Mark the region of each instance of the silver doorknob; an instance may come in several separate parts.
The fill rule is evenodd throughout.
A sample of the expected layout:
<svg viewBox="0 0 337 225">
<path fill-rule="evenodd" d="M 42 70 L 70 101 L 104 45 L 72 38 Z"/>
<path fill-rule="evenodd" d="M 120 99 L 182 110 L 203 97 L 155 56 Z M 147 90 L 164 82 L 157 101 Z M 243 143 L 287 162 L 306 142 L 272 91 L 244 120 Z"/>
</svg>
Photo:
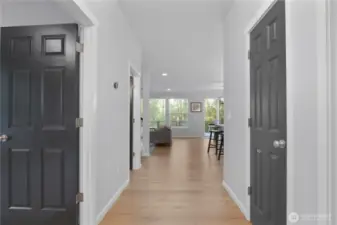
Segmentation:
<svg viewBox="0 0 337 225">
<path fill-rule="evenodd" d="M 8 137 L 8 136 L 4 134 L 0 136 L 0 142 L 5 143 L 3 142 L 7 142 L 9 138 Z"/>
<path fill-rule="evenodd" d="M 279 148 L 283 149 L 286 148 L 286 141 L 284 140 L 275 140 L 273 143 L 274 148 Z"/>
</svg>

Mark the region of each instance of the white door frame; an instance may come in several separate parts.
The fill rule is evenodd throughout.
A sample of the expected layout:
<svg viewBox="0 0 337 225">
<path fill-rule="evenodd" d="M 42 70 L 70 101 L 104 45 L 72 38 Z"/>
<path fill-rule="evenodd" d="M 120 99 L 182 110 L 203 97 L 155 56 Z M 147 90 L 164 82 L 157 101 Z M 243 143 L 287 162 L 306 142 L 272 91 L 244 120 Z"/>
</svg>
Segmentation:
<svg viewBox="0 0 337 225">
<path fill-rule="evenodd" d="M 337 23 L 331 23 L 330 5 L 332 0 L 326 0 L 322 1 L 316 0 L 317 6 L 317 26 L 319 30 L 317 32 L 317 46 L 319 57 L 318 67 L 319 79 L 317 80 L 318 90 L 318 103 L 319 107 L 318 118 L 318 141 L 319 151 L 317 151 L 317 163 L 318 169 L 317 174 L 318 178 L 317 187 L 317 199 L 318 203 L 317 216 L 322 216 L 331 215 L 331 208 L 332 174 L 331 164 L 332 144 L 332 129 L 330 124 L 332 124 L 332 91 L 331 54 L 330 49 L 331 45 L 330 40 L 330 30 L 335 29 Z M 293 179 L 294 169 L 295 161 L 293 143 L 293 126 L 291 114 L 294 111 L 291 96 L 287 87 L 287 214 L 289 215 L 293 210 L 295 206 L 294 198 L 296 194 L 294 190 L 295 182 Z M 266 14 L 278 0 L 267 0 L 252 18 L 245 31 L 246 37 L 246 46 L 247 54 L 250 47 L 250 32 Z M 246 117 L 250 118 L 250 62 L 246 59 L 246 87 L 247 91 L 246 102 L 247 106 Z M 247 187 L 250 186 L 250 131 L 248 128 L 246 132 L 247 144 L 246 148 L 247 154 L 246 162 L 247 168 L 247 176 L 246 181 Z M 250 221 L 250 198 L 248 198 L 245 216 Z M 336 224 L 326 219 L 318 222 L 319 225 L 331 225 Z M 289 10 L 291 0 L 285 0 L 286 6 L 286 15 Z M 334 106 L 337 107 L 337 91 L 334 97 Z M 288 28 L 289 22 L 286 17 L 286 33 L 288 33 Z M 335 121 L 335 128 L 337 128 L 337 121 Z M 337 88 L 337 82 L 335 82 L 335 88 Z M 337 153 L 334 159 L 337 160 Z M 334 173 L 336 178 L 337 173 Z M 334 212 L 337 212 L 337 207 Z M 290 224 L 288 220 L 287 224 Z"/>
<path fill-rule="evenodd" d="M 80 115 L 84 120 L 84 125 L 80 132 L 79 144 L 80 148 L 80 154 L 79 158 L 80 164 L 79 184 L 80 192 L 84 193 L 84 200 L 80 206 L 80 225 L 97 225 L 96 204 L 96 186 L 95 177 L 97 173 L 96 166 L 96 154 L 94 154 L 97 144 L 97 132 L 96 128 L 97 108 L 97 81 L 98 77 L 97 64 L 97 31 L 99 23 L 97 19 L 87 6 L 83 0 L 71 0 L 73 3 L 58 1 L 56 0 L 65 11 L 72 15 L 79 26 L 80 30 L 80 40 L 84 45 L 84 50 L 82 54 L 80 54 Z"/>
<path fill-rule="evenodd" d="M 83 27 L 83 30 L 81 38 L 84 45 L 84 51 L 81 55 L 80 62 L 80 115 L 84 120 L 84 125 L 80 132 L 80 190 L 84 195 L 84 201 L 80 206 L 80 225 L 92 225 L 97 223 L 96 206 L 96 186 L 95 177 L 97 172 L 96 169 L 96 154 L 93 154 L 95 150 L 97 141 L 96 119 L 97 117 L 97 59 L 97 25 L 87 27 Z"/>
<path fill-rule="evenodd" d="M 130 61 L 128 66 L 129 76 L 134 78 L 134 86 L 133 107 L 133 114 L 135 121 L 133 125 L 133 151 L 135 154 L 133 158 L 133 170 L 137 170 L 141 168 L 141 135 L 140 118 L 140 114 L 141 92 L 141 73 L 137 71 Z M 131 90 L 129 88 L 129 94 Z"/>
<path fill-rule="evenodd" d="M 61 10 L 66 11 L 76 22 L 71 21 L 68 23 L 77 23 L 79 26 L 80 34 L 82 43 L 84 43 L 85 49 L 83 53 L 80 57 L 80 89 L 80 100 L 79 105 L 80 117 L 84 118 L 85 123 L 84 127 L 80 129 L 79 140 L 79 191 L 84 193 L 84 201 L 80 206 L 80 225 L 92 225 L 96 224 L 95 191 L 96 191 L 94 178 L 96 173 L 95 158 L 95 154 L 93 154 L 93 150 L 95 150 L 95 143 L 96 139 L 95 134 L 96 103 L 97 63 L 96 50 L 97 52 L 97 28 L 98 24 L 97 20 L 86 6 L 82 0 L 73 0 L 65 2 L 55 0 L 55 3 L 59 4 Z M 16 26 L 53 25 L 51 24 L 16 24 Z M 0 27 L 4 27 L 3 18 L 0 18 Z M 0 3 L 0 16 L 2 9 L 2 3 Z"/>
<path fill-rule="evenodd" d="M 329 200 L 326 205 L 328 209 L 327 211 L 330 215 L 331 219 L 330 223 L 322 224 L 325 225 L 333 225 L 337 223 L 337 165 L 336 166 L 337 159 L 337 155 L 336 151 L 337 147 L 337 142 L 336 138 L 337 132 L 337 77 L 336 79 L 337 66 L 336 62 L 337 58 L 337 16 L 335 16 L 337 12 L 337 6 L 336 1 L 332 0 L 326 0 L 325 9 L 326 16 L 327 42 L 327 81 L 329 89 L 327 89 L 328 98 L 328 103 L 330 104 L 330 108 L 328 110 L 328 130 L 328 138 L 329 142 L 327 156 L 329 160 L 327 166 L 328 175 L 327 179 L 328 185 L 327 189 Z"/>
<path fill-rule="evenodd" d="M 317 198 L 317 215 L 319 219 L 317 222 L 318 225 L 329 225 L 336 224 L 331 221 L 332 209 L 332 175 L 332 149 L 333 140 L 332 136 L 333 132 L 332 128 L 333 116 L 333 85 L 332 81 L 333 79 L 332 72 L 333 68 L 331 63 L 332 56 L 331 51 L 332 43 L 331 30 L 335 29 L 332 22 L 331 7 L 331 0 L 326 0 L 322 1 L 316 1 L 317 17 L 317 27 L 318 29 L 316 33 L 317 37 L 318 67 L 317 73 L 319 76 L 317 81 L 318 89 L 318 125 L 317 123 L 318 131 L 318 136 L 317 167 L 318 168 L 317 175 L 318 182 L 317 183 L 317 191 L 318 189 Z"/>
</svg>

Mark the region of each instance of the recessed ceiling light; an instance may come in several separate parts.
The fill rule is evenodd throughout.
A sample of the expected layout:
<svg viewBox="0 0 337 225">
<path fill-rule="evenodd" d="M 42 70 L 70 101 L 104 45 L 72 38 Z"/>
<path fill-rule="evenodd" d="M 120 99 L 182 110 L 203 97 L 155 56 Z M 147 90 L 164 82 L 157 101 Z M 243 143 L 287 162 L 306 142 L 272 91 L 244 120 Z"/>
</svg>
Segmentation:
<svg viewBox="0 0 337 225">
<path fill-rule="evenodd" d="M 171 91 L 170 87 L 169 89 L 168 87 L 167 91 Z"/>
<path fill-rule="evenodd" d="M 163 73 L 162 76 L 167 76 L 168 74 L 167 73 Z"/>
</svg>

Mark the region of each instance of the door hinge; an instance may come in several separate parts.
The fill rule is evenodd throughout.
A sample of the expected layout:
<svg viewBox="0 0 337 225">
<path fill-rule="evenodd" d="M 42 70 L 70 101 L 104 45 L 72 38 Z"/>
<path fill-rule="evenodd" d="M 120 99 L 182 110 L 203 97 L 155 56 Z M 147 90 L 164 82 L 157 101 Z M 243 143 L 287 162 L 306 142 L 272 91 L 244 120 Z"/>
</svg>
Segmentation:
<svg viewBox="0 0 337 225">
<path fill-rule="evenodd" d="M 84 44 L 77 42 L 76 43 L 76 52 L 83 53 L 84 49 Z"/>
<path fill-rule="evenodd" d="M 248 127 L 250 127 L 251 129 L 252 125 L 252 118 L 248 118 Z"/>
<path fill-rule="evenodd" d="M 135 119 L 133 119 L 133 123 L 135 123 Z"/>
<path fill-rule="evenodd" d="M 253 57 L 252 56 L 251 50 L 248 50 L 248 58 L 249 60 Z"/>
<path fill-rule="evenodd" d="M 78 204 L 84 201 L 84 194 L 82 193 L 77 193 L 76 198 L 76 204 Z"/>
<path fill-rule="evenodd" d="M 135 152 L 132 153 L 133 157 L 135 157 Z"/>
<path fill-rule="evenodd" d="M 76 128 L 80 128 L 83 127 L 83 118 L 76 118 L 75 123 L 76 124 Z"/>
<path fill-rule="evenodd" d="M 252 194 L 252 187 L 250 185 L 248 188 L 248 195 L 251 196 Z"/>
</svg>

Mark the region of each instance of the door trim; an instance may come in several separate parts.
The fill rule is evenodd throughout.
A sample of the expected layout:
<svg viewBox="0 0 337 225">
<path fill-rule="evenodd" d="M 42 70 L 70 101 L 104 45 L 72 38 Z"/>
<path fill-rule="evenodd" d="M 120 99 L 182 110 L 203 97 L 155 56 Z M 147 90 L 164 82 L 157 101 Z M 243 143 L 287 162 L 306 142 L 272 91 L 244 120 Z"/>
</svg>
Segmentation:
<svg viewBox="0 0 337 225">
<path fill-rule="evenodd" d="M 134 160 L 135 156 L 134 145 L 134 126 L 135 122 L 134 107 L 134 102 L 135 83 L 135 79 L 133 75 L 131 74 L 129 78 L 129 102 L 129 146 L 129 168 L 131 172 L 134 168 Z"/>
<path fill-rule="evenodd" d="M 337 79 L 333 76 L 336 72 L 336 67 L 331 63 L 336 60 L 337 54 L 333 54 L 333 52 L 331 49 L 337 48 L 337 42 L 334 40 L 337 36 L 333 34 L 337 31 L 336 27 L 337 23 L 334 19 L 333 14 L 334 13 L 332 5 L 332 0 L 325 0 L 326 4 L 324 5 L 325 9 L 325 14 L 326 32 L 326 47 L 327 51 L 326 54 L 327 70 L 325 74 L 326 78 L 326 82 L 322 84 L 322 89 L 326 88 L 328 96 L 329 105 L 326 106 L 328 119 L 327 120 L 328 143 L 327 154 L 324 156 L 328 158 L 327 169 L 326 167 L 328 173 L 327 178 L 327 184 L 328 196 L 319 196 L 320 201 L 319 204 L 319 209 L 323 209 L 321 207 L 327 206 L 327 212 L 331 215 L 335 215 L 331 219 L 326 225 L 332 225 L 337 223 L 337 190 L 336 192 L 337 181 L 336 177 L 337 175 L 336 166 L 334 166 L 337 160 L 337 154 L 333 150 L 337 148 L 337 143 L 334 137 L 336 136 L 337 128 L 337 118 L 336 114 L 337 110 L 337 91 L 333 91 L 337 89 Z M 319 163 L 320 168 L 324 162 L 324 157 Z M 328 197 L 327 202 L 324 201 L 324 197 Z M 321 176 L 325 171 L 320 171 Z M 326 85 L 327 87 L 323 86 Z M 317 190 L 321 191 L 320 189 Z"/>
<path fill-rule="evenodd" d="M 97 87 L 97 23 L 93 26 L 85 27 L 81 27 L 81 40 L 85 47 L 84 52 L 80 56 L 80 117 L 84 118 L 84 126 L 80 130 L 80 192 L 84 192 L 84 202 L 81 203 L 80 210 L 80 225 L 91 225 L 97 223 L 96 206 L 96 181 L 94 183 L 96 171 L 96 155 L 94 154 L 97 141 L 96 133 Z"/>
<path fill-rule="evenodd" d="M 333 135 L 333 108 L 334 104 L 333 87 L 332 60 L 331 47 L 337 47 L 332 45 L 332 33 L 336 24 L 332 19 L 331 8 L 332 0 L 316 1 L 316 8 L 318 17 L 317 20 L 317 30 L 316 34 L 317 36 L 318 68 L 319 78 L 317 83 L 318 87 L 318 118 L 317 116 L 318 124 L 318 144 L 320 151 L 317 151 L 317 164 L 318 168 L 317 195 L 317 214 L 320 215 L 325 214 L 332 215 L 332 190 L 334 190 L 332 185 L 333 181 L 332 171 L 333 153 Z M 318 222 L 319 225 L 331 225 L 337 223 L 327 220 Z"/>
<path fill-rule="evenodd" d="M 337 204 L 333 209 L 331 200 L 333 187 L 334 187 L 332 174 L 336 176 L 336 172 L 333 174 L 331 160 L 337 160 L 337 155 L 332 159 L 333 141 L 332 143 L 333 128 L 330 124 L 335 121 L 333 119 L 333 107 L 337 107 L 337 92 L 333 96 L 333 79 L 330 47 L 336 47 L 331 45 L 331 34 L 336 25 L 331 18 L 332 17 L 330 9 L 332 0 L 325 0 L 323 5 L 321 1 L 317 1 L 318 27 L 317 36 L 318 60 L 318 68 L 320 75 L 320 79 L 318 79 L 318 103 L 319 107 L 318 116 L 318 145 L 321 149 L 317 155 L 318 174 L 317 191 L 318 206 L 317 215 L 328 214 L 332 214 L 332 209 L 337 212 Z M 294 174 L 295 158 L 293 152 L 293 141 L 292 137 L 294 128 L 292 124 L 289 120 L 293 111 L 293 106 L 292 101 L 287 90 L 287 125 L 287 174 Z M 273 6 L 278 0 L 267 0 L 252 18 L 245 29 L 246 39 L 245 49 L 247 54 L 250 48 L 250 32 L 259 22 Z M 295 206 L 295 189 L 295 179 L 291 176 L 287 175 L 287 214 L 291 213 Z M 247 58 L 245 66 L 246 70 L 246 118 L 250 118 L 250 62 Z M 247 175 L 246 180 L 247 187 L 250 186 L 250 145 L 251 141 L 250 134 L 250 129 L 246 129 L 246 171 Z M 333 225 L 335 221 L 320 221 L 318 225 Z M 289 1 L 285 0 L 286 8 L 286 15 L 289 13 Z M 250 209 L 250 199 L 248 195 L 246 209 Z M 246 210 L 246 218 L 250 221 L 250 210 Z M 289 22 L 286 17 L 286 34 Z M 334 122 L 335 130 L 337 127 L 337 121 Z"/>
<path fill-rule="evenodd" d="M 137 170 L 141 168 L 141 160 L 140 135 L 141 135 L 140 130 L 140 109 L 141 95 L 140 97 L 141 92 L 140 87 L 141 89 L 140 81 L 141 83 L 141 74 L 131 62 L 129 60 L 128 67 L 129 77 L 133 77 L 133 82 L 135 86 L 133 92 L 133 116 L 135 120 L 133 130 L 133 150 L 134 154 L 133 161 L 133 170 Z M 128 85 L 129 87 L 129 94 L 130 92 L 130 85 Z M 139 110 L 139 114 L 135 113 Z M 139 124 L 139 128 L 138 130 L 138 126 Z M 139 115 L 138 117 L 136 116 Z"/>
</svg>

